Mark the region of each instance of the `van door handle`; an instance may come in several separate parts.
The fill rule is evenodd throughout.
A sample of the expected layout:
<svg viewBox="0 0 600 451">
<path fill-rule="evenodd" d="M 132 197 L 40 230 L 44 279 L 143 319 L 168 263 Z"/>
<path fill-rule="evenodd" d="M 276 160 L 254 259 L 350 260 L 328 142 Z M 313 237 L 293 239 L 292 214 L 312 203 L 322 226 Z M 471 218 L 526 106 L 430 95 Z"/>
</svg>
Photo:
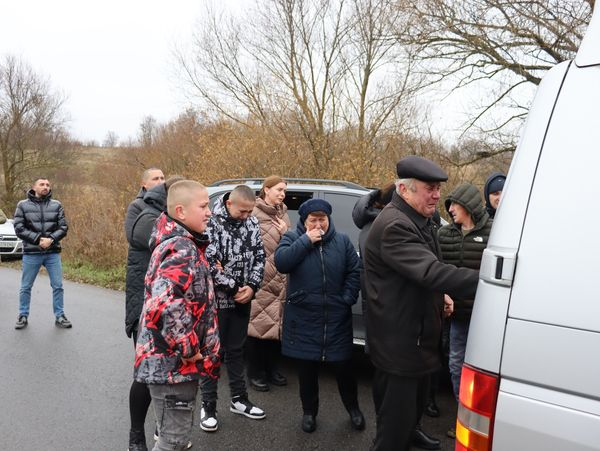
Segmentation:
<svg viewBox="0 0 600 451">
<path fill-rule="evenodd" d="M 504 260 L 504 257 L 502 256 L 497 256 L 495 274 L 495 278 L 498 279 L 502 279 L 502 272 Z"/>
<path fill-rule="evenodd" d="M 481 263 L 480 272 L 480 279 L 496 285 L 511 286 L 513 280 L 516 263 L 516 251 L 505 248 L 491 248 L 489 247 L 484 250 Z"/>
</svg>

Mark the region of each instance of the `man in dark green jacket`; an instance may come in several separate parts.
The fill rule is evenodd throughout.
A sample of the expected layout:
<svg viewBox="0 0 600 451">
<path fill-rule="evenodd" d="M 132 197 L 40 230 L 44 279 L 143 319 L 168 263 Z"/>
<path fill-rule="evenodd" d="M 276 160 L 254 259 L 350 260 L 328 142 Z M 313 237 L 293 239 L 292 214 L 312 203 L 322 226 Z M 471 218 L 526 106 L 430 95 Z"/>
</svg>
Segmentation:
<svg viewBox="0 0 600 451">
<path fill-rule="evenodd" d="M 483 252 L 487 245 L 492 226 L 492 220 L 484 207 L 479 190 L 471 184 L 465 183 L 460 185 L 451 192 L 445 200 L 445 207 L 452 219 L 452 223 L 444 226 L 439 230 L 438 237 L 442 253 L 443 261 L 459 267 L 464 267 L 479 270 Z M 470 298 L 454 298 L 454 312 L 451 318 L 449 367 L 455 396 L 458 399 L 461 372 L 465 354 L 469 325 L 474 299 Z"/>
<path fill-rule="evenodd" d="M 440 197 L 441 182 L 447 180 L 447 175 L 435 162 L 416 156 L 408 156 L 397 163 L 398 182 L 392 200 L 375 219 L 365 245 L 365 273 L 367 297 L 367 334 L 373 364 L 376 368 L 373 384 L 373 394 L 377 418 L 377 430 L 373 450 L 408 450 L 418 421 L 424 408 L 429 376 L 441 367 L 440 342 L 445 293 L 458 297 L 474 297 L 478 279 L 478 272 L 467 268 L 459 268 L 441 262 L 441 254 L 431 220 Z"/>
</svg>

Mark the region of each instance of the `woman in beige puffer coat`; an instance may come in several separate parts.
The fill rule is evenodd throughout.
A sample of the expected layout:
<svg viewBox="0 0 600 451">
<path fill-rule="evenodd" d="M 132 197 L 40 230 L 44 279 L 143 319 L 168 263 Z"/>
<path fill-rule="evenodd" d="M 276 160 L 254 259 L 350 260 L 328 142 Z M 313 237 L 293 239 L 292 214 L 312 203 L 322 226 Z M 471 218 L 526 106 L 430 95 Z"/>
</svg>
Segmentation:
<svg viewBox="0 0 600 451">
<path fill-rule="evenodd" d="M 258 391 L 269 391 L 269 384 L 282 386 L 287 384 L 286 378 L 278 372 L 276 365 L 280 352 L 281 327 L 283 308 L 283 303 L 286 293 L 286 276 L 276 271 L 274 260 L 274 255 L 279 242 L 290 226 L 290 222 L 287 212 L 287 207 L 283 202 L 288 184 L 279 176 L 271 176 L 265 179 L 260 195 L 257 199 L 253 214 L 259 221 L 266 258 L 263 281 L 255 297 L 252 301 L 247 343 L 248 373 L 249 385 Z"/>
</svg>

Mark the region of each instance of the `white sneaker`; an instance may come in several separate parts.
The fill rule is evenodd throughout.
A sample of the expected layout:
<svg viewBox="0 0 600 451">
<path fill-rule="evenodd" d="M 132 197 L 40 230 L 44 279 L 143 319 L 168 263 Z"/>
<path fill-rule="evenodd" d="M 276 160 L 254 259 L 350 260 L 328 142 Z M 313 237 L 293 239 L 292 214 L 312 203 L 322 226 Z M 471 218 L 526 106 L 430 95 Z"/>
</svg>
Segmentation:
<svg viewBox="0 0 600 451">
<path fill-rule="evenodd" d="M 231 399 L 230 411 L 234 413 L 244 415 L 249 418 L 254 419 L 263 419 L 266 415 L 264 411 L 258 407 L 248 400 L 247 396 L 238 396 Z"/>
<path fill-rule="evenodd" d="M 216 412 L 216 402 L 202 402 L 200 425 L 201 429 L 207 432 L 215 432 L 218 428 L 218 422 Z"/>
</svg>

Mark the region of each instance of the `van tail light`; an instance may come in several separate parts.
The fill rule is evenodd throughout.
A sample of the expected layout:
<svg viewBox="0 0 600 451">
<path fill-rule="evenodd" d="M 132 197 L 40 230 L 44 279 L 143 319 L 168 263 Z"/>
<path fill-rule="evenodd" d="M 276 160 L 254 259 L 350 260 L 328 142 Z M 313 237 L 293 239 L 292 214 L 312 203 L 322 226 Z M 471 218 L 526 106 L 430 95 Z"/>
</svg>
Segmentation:
<svg viewBox="0 0 600 451">
<path fill-rule="evenodd" d="M 459 404 L 456 428 L 456 451 L 486 451 L 491 450 L 494 418 L 498 392 L 498 375 L 481 371 L 465 364 L 462 369 L 459 399 Z"/>
</svg>

